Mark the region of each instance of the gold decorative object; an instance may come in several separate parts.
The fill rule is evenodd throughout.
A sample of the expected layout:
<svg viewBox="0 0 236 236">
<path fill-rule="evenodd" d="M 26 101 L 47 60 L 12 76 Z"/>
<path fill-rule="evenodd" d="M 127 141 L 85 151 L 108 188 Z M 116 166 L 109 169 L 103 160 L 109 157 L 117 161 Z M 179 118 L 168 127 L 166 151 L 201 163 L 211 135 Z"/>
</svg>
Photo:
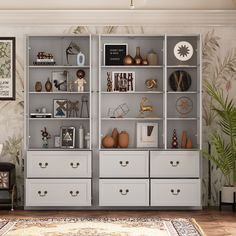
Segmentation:
<svg viewBox="0 0 236 236">
<path fill-rule="evenodd" d="M 140 47 L 136 47 L 136 54 L 134 58 L 134 64 L 137 65 L 141 65 L 142 63 L 142 58 L 140 52 Z"/>
<path fill-rule="evenodd" d="M 158 86 L 157 81 L 157 79 L 148 79 L 145 81 L 145 85 L 147 89 L 154 89 L 155 87 L 155 90 Z"/>
<path fill-rule="evenodd" d="M 129 134 L 125 131 L 121 131 L 119 135 L 119 141 L 118 139 L 119 143 L 119 147 L 122 148 L 127 148 L 129 144 Z"/>
<path fill-rule="evenodd" d="M 125 56 L 123 60 L 123 64 L 126 65 L 132 65 L 134 62 L 134 60 L 129 54 Z"/>
<path fill-rule="evenodd" d="M 142 65 L 148 65 L 149 63 L 147 59 L 147 57 L 146 55 L 142 61 Z"/>
<path fill-rule="evenodd" d="M 139 111 L 142 116 L 145 112 L 153 112 L 153 106 L 151 105 L 146 105 L 146 103 L 150 103 L 150 101 L 147 97 L 143 97 L 140 103 L 140 109 Z"/>
</svg>

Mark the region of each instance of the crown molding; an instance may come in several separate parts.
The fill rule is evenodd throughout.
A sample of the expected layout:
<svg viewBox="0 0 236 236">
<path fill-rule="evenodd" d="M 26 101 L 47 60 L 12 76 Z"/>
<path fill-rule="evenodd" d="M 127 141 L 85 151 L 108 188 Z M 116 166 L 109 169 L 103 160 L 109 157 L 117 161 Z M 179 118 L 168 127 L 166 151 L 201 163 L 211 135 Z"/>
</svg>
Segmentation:
<svg viewBox="0 0 236 236">
<path fill-rule="evenodd" d="M 214 26 L 236 26 L 236 10 L 0 10 L 0 25 L 5 26 L 18 26 L 51 25 L 83 25 L 123 25 L 136 26 L 140 25 L 147 26 Z"/>
</svg>

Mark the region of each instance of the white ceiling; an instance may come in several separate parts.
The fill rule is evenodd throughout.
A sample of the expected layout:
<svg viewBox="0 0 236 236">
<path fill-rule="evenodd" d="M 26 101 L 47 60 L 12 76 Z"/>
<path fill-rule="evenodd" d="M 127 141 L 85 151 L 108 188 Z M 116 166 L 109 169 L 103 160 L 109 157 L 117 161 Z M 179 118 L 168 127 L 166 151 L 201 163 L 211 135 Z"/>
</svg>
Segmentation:
<svg viewBox="0 0 236 236">
<path fill-rule="evenodd" d="M 0 10 L 4 10 L 33 9 L 38 10 L 43 9 L 60 9 L 83 10 L 102 10 L 111 9 L 115 10 L 124 9 L 129 9 L 130 0 L 11 0 L 3 1 L 5 0 L 0 0 Z M 205 10 L 229 10 L 236 9 L 236 0 L 134 0 L 135 8 L 140 10 L 143 9 L 153 10 L 168 9 L 182 9 Z"/>
</svg>

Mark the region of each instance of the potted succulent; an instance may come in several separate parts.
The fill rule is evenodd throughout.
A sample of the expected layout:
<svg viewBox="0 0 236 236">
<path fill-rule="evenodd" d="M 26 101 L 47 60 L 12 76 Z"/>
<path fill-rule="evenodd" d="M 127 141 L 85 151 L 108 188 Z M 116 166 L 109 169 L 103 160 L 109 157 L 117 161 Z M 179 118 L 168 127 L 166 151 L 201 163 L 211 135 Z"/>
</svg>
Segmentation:
<svg viewBox="0 0 236 236">
<path fill-rule="evenodd" d="M 219 129 L 212 134 L 210 142 L 214 150 L 214 154 L 210 154 L 204 150 L 203 156 L 209 159 L 220 169 L 226 180 L 225 184 L 222 188 L 222 202 L 227 203 L 233 203 L 233 192 L 236 192 L 236 107 L 234 101 L 227 96 L 224 96 L 222 90 L 216 88 L 216 86 L 212 85 L 208 82 L 205 82 L 205 88 L 207 93 L 212 99 L 214 103 L 213 110 L 215 112 Z"/>
</svg>

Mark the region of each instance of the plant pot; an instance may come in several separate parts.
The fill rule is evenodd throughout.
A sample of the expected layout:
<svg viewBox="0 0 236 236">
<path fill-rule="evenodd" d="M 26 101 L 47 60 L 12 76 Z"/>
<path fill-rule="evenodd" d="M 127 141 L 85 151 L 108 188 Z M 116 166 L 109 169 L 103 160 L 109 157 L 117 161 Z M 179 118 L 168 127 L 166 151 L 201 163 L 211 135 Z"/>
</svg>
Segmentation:
<svg viewBox="0 0 236 236">
<path fill-rule="evenodd" d="M 234 199 L 233 198 L 234 192 L 236 192 L 236 187 L 232 186 L 224 186 L 222 189 L 222 194 L 221 201 L 224 203 L 234 203 Z"/>
</svg>

